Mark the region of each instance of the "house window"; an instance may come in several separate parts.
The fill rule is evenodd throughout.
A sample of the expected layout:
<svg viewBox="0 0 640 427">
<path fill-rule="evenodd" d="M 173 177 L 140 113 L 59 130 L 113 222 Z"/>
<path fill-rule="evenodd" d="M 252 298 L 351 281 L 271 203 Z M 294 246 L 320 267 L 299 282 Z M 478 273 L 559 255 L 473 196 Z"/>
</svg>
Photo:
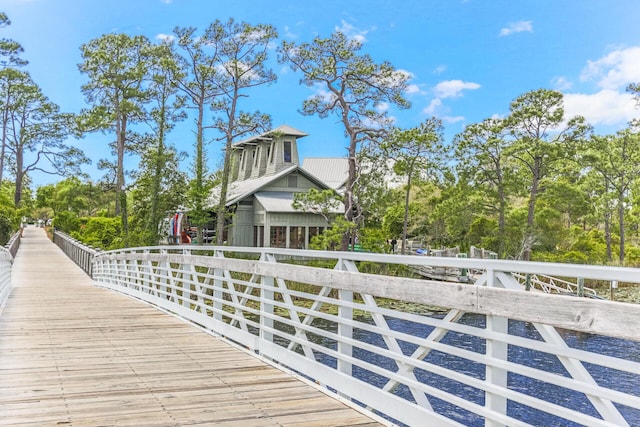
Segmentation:
<svg viewBox="0 0 640 427">
<path fill-rule="evenodd" d="M 254 167 L 258 165 L 258 161 L 259 157 L 258 152 L 259 154 L 260 146 L 253 151 L 254 163 Z"/>
<path fill-rule="evenodd" d="M 285 163 L 290 163 L 291 161 L 291 142 L 289 141 L 284 141 L 283 146 L 284 144 L 284 151 L 283 149 L 284 156 L 283 158 Z"/>
<path fill-rule="evenodd" d="M 270 246 L 278 248 L 286 248 L 286 226 L 271 226 L 270 229 Z"/>
<path fill-rule="evenodd" d="M 273 163 L 274 144 L 273 140 L 270 144 L 270 145 L 268 148 L 267 155 L 268 160 L 269 158 L 269 163 Z"/>
<path fill-rule="evenodd" d="M 288 184 L 288 188 L 297 188 L 297 175 L 289 175 L 287 178 L 288 181 L 287 186 Z"/>
<path fill-rule="evenodd" d="M 289 248 L 298 249 L 304 249 L 305 231 L 304 227 L 295 226 L 291 226 L 289 232 L 290 230 L 289 244 Z"/>
<path fill-rule="evenodd" d="M 241 156 L 241 169 L 244 169 L 245 167 L 246 155 L 246 151 L 243 150 Z"/>
</svg>

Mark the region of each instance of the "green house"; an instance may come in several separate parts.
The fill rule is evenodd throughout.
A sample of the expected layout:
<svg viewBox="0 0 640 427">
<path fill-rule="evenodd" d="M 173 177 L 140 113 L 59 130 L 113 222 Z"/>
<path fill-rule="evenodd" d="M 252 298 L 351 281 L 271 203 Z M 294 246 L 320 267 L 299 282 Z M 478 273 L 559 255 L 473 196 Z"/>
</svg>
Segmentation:
<svg viewBox="0 0 640 427">
<path fill-rule="evenodd" d="M 294 192 L 306 192 L 312 188 L 323 190 L 333 187 L 301 167 L 298 152 L 298 140 L 308 135 L 298 130 L 284 125 L 268 132 L 237 142 L 233 146 L 231 179 L 226 200 L 227 210 L 231 213 L 225 239 L 227 245 L 238 246 L 292 248 L 308 248 L 309 241 L 315 235 L 324 231 L 329 225 L 321 215 L 297 211 L 292 206 Z M 216 206 L 219 199 L 219 187 L 212 191 L 210 202 L 212 209 Z M 335 213 L 342 213 L 345 208 L 339 207 Z M 341 169 L 344 165 L 340 164 L 337 169 Z"/>
</svg>

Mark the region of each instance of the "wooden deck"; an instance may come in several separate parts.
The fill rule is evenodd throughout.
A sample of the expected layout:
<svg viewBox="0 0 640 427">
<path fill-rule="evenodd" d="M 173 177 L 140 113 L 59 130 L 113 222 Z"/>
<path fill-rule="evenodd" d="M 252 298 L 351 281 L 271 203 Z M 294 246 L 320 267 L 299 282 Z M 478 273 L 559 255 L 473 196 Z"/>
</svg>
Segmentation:
<svg viewBox="0 0 640 427">
<path fill-rule="evenodd" d="M 374 426 L 379 424 L 351 407 L 326 395 L 314 387 L 255 358 L 198 329 L 131 298 L 93 286 L 92 281 L 49 240 L 42 229 L 27 228 L 14 264 L 13 277 L 14 289 L 0 318 L 0 426 L 184 426 L 191 425 L 246 426 Z"/>
</svg>

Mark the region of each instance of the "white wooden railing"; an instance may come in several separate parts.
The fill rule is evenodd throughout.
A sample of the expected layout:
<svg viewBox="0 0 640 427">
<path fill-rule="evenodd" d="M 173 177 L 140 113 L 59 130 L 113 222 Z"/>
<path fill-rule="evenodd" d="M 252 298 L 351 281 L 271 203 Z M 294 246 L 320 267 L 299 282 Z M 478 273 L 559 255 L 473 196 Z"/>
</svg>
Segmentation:
<svg viewBox="0 0 640 427">
<path fill-rule="evenodd" d="M 355 402 L 395 423 L 413 426 L 434 425 L 462 425 L 511 426 L 540 425 L 539 414 L 552 418 L 545 425 L 625 426 L 635 424 L 640 418 L 640 355 L 640 305 L 523 291 L 511 272 L 633 283 L 640 282 L 640 269 L 631 269 L 525 262 L 255 248 L 168 246 L 129 249 L 96 254 L 93 260 L 93 276 L 97 284 L 136 297 L 192 322 L 257 354 L 324 386 L 327 391 Z M 484 270 L 484 274 L 473 285 L 360 273 L 357 266 L 413 265 L 417 262 L 433 266 Z M 607 354 L 580 347 L 581 339 L 566 342 L 564 338 L 577 336 L 565 330 L 588 333 L 632 345 Z M 307 264 L 312 260 L 329 261 L 333 268 L 318 268 L 292 264 L 302 256 Z M 636 385 L 632 391 L 620 389 L 616 377 Z M 434 316 L 433 306 L 445 309 Z M 579 400 L 577 407 L 567 400 Z M 523 388 L 522 381 L 534 384 Z"/>
<path fill-rule="evenodd" d="M 71 259 L 84 271 L 90 276 L 92 275 L 92 265 L 93 259 L 100 251 L 84 244 L 76 239 L 73 238 L 65 233 L 56 230 L 53 235 L 53 242 Z"/>
<path fill-rule="evenodd" d="M 11 278 L 11 274 L 13 258 L 8 250 L 4 247 L 0 247 L 0 313 L 1 313 L 11 292 L 12 288 Z"/>
<path fill-rule="evenodd" d="M 19 231 L 13 235 L 4 247 L 0 247 L 0 313 L 1 313 L 12 290 L 11 276 L 13 260 L 20 244 L 21 233 Z"/>
</svg>

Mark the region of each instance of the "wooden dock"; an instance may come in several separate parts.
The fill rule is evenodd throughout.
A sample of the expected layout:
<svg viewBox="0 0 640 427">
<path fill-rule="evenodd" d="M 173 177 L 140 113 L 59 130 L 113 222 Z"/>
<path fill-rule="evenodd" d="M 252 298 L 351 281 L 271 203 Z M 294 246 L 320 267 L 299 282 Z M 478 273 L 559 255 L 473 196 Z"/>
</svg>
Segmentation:
<svg viewBox="0 0 640 427">
<path fill-rule="evenodd" d="M 0 318 L 0 426 L 183 426 L 200 425 L 235 426 L 372 426 L 380 424 L 347 404 L 325 394 L 315 387 L 256 358 L 174 317 L 126 296 L 94 286 L 91 279 L 46 238 L 43 228 L 27 228 L 14 264 L 13 277 L 14 289 Z"/>
</svg>

